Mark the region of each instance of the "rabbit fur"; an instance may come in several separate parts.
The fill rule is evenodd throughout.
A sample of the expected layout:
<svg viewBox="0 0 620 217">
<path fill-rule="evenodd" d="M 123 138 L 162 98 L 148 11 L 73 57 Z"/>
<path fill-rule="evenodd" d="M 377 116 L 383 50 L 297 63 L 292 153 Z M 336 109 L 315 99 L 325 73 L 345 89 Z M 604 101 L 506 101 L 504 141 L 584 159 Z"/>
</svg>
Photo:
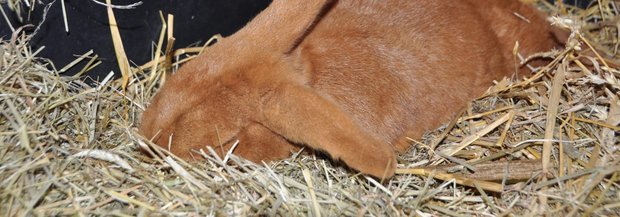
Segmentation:
<svg viewBox="0 0 620 217">
<path fill-rule="evenodd" d="M 396 153 L 404 151 L 410 146 L 405 138 L 419 138 L 425 131 L 436 128 L 452 118 L 467 102 L 480 95 L 496 80 L 519 73 L 528 73 L 524 66 L 515 71 L 515 42 L 519 43 L 518 52 L 525 56 L 536 52 L 547 51 L 556 45 L 555 38 L 544 16 L 535 9 L 516 0 L 314 0 L 274 0 L 271 5 L 234 35 L 221 40 L 187 63 L 163 85 L 143 115 L 140 128 L 141 134 L 180 157 L 192 160 L 192 151 L 211 146 L 221 155 L 226 154 L 236 140 L 241 141 L 232 153 L 256 162 L 282 159 L 303 147 L 326 152 L 334 160 L 341 161 L 351 168 L 379 178 L 393 176 L 397 164 Z"/>
</svg>

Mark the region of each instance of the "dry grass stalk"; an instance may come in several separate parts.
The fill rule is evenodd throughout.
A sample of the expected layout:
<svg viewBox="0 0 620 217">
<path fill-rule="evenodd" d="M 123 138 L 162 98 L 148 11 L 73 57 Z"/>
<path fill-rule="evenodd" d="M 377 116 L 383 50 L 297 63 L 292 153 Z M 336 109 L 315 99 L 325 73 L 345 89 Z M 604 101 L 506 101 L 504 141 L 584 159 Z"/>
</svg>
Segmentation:
<svg viewBox="0 0 620 217">
<path fill-rule="evenodd" d="M 124 91 L 128 83 L 131 78 L 129 61 L 126 54 L 118 26 L 111 6 L 107 6 L 107 11 L 111 36 L 114 47 L 114 49 L 121 74 L 121 80 L 123 81 L 122 86 L 122 90 Z M 106 0 L 107 5 L 112 5 L 111 0 Z"/>
</svg>

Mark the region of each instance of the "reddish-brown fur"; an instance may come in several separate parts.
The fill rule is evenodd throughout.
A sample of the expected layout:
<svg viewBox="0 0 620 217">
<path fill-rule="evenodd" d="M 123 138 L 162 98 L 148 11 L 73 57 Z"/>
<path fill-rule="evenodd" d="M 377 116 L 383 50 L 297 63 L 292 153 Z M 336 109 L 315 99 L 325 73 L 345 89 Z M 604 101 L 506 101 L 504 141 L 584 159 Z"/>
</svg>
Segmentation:
<svg viewBox="0 0 620 217">
<path fill-rule="evenodd" d="M 363 1 L 347 0 L 275 0 L 272 4 L 238 33 L 219 42 L 185 65 L 166 82 L 143 115 L 141 133 L 181 157 L 190 158 L 190 152 L 209 145 L 222 154 L 227 152 L 236 138 L 241 142 L 233 152 L 252 161 L 280 159 L 299 149 L 298 144 L 327 152 L 333 159 L 341 160 L 352 168 L 377 177 L 393 176 L 396 165 L 395 152 L 408 149 L 404 137 L 418 138 L 427 130 L 436 128 L 450 118 L 471 99 L 478 96 L 491 85 L 492 81 L 515 73 L 513 51 L 515 42 L 519 42 L 521 55 L 552 49 L 554 41 L 543 15 L 531 7 L 514 0 L 367 0 Z M 515 13 L 527 19 L 518 18 Z"/>
</svg>

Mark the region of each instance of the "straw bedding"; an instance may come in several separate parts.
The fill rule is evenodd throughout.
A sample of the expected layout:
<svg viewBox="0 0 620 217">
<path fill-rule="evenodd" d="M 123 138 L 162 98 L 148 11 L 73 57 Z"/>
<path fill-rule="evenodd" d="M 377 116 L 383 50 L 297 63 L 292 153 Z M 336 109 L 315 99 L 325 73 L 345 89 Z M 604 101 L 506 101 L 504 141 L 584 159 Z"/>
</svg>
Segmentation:
<svg viewBox="0 0 620 217">
<path fill-rule="evenodd" d="M 276 215 L 287 216 L 308 215 L 385 216 L 462 216 L 581 215 L 616 216 L 620 214 L 620 154 L 618 137 L 620 120 L 620 71 L 618 55 L 618 10 L 604 0 L 599 5 L 586 10 L 571 11 L 546 5 L 547 9 L 563 15 L 562 23 L 574 31 L 565 49 L 539 54 L 556 60 L 539 70 L 529 79 L 499 81 L 485 95 L 474 101 L 451 123 L 426 135 L 422 140 L 412 141 L 412 151 L 400 156 L 398 175 L 383 183 L 347 170 L 314 155 L 295 155 L 288 160 L 258 166 L 232 155 L 220 159 L 210 149 L 197 152 L 206 160 L 189 164 L 173 156 L 149 158 L 139 151 L 140 146 L 156 147 L 136 133 L 139 117 L 164 76 L 164 67 L 159 64 L 133 68 L 125 78 L 89 85 L 73 77 L 62 77 L 44 60 L 36 57 L 37 51 L 27 47 L 28 35 L 21 34 L 0 43 L 0 216 L 96 215 L 139 216 L 163 215 L 186 216 Z"/>
</svg>

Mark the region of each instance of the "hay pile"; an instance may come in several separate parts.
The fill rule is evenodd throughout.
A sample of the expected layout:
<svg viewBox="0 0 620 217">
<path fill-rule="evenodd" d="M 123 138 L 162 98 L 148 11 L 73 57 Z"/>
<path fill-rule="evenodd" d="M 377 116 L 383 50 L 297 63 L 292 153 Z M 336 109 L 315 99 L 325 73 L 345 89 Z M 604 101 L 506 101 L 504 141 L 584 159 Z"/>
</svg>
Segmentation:
<svg viewBox="0 0 620 217">
<path fill-rule="evenodd" d="M 302 155 L 269 165 L 256 165 L 233 156 L 222 159 L 204 150 L 205 162 L 191 165 L 174 157 L 150 159 L 137 148 L 152 145 L 137 134 L 135 129 L 140 114 L 154 93 L 163 72 L 133 69 L 133 76 L 124 78 L 127 83 L 125 90 L 123 80 L 107 80 L 97 85 L 90 86 L 73 77 L 60 77 L 26 45 L 27 35 L 0 42 L 0 216 L 47 215 L 91 215 L 148 216 L 155 215 L 198 216 L 279 215 L 283 216 L 314 215 L 432 216 L 441 215 L 459 216 L 468 215 L 490 216 L 511 215 L 601 215 L 616 216 L 620 214 L 619 168 L 620 154 L 618 137 L 620 120 L 618 49 L 618 10 L 607 3 L 583 11 L 576 11 L 572 24 L 576 31 L 566 49 L 543 54 L 555 58 L 554 63 L 542 68 L 531 79 L 520 81 L 501 81 L 484 96 L 473 102 L 455 121 L 417 141 L 409 153 L 400 156 L 398 175 L 383 184 L 339 167 L 317 157 Z M 601 53 L 591 52 L 591 46 L 596 47 Z M 567 15 L 563 9 L 553 8 L 557 12 Z"/>
</svg>

